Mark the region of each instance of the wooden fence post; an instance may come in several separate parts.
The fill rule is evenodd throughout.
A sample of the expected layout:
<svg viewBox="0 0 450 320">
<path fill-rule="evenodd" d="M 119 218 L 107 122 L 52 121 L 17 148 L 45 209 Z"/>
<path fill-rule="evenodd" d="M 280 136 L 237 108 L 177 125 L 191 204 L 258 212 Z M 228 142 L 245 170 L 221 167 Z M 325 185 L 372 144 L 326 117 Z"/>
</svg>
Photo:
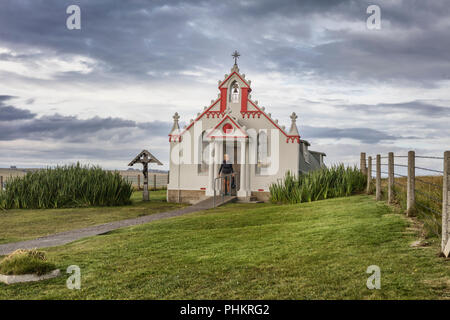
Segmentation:
<svg viewBox="0 0 450 320">
<path fill-rule="evenodd" d="M 444 151 L 443 172 L 444 170 L 443 177 L 443 196 L 442 219 L 442 246 L 441 244 L 442 251 L 447 258 L 450 253 L 450 243 L 449 239 L 450 235 L 450 230 L 449 226 L 450 214 L 450 151 Z"/>
<path fill-rule="evenodd" d="M 370 194 L 370 189 L 372 177 L 372 158 L 370 155 L 368 158 L 367 175 L 367 194 Z"/>
<path fill-rule="evenodd" d="M 380 201 L 381 199 L 381 156 L 382 155 L 378 154 L 376 156 L 376 201 Z"/>
<path fill-rule="evenodd" d="M 140 174 L 137 175 L 137 180 L 138 190 L 140 190 Z"/>
<path fill-rule="evenodd" d="M 415 152 L 413 151 L 409 151 L 408 154 L 408 165 L 407 186 L 407 214 L 408 216 L 412 216 L 414 212 L 415 202 Z"/>
<path fill-rule="evenodd" d="M 366 174 L 367 167 L 366 166 L 366 153 L 362 152 L 361 151 L 360 160 L 360 172 L 363 172 L 361 173 Z"/>
<path fill-rule="evenodd" d="M 389 152 L 388 157 L 388 203 L 391 204 L 394 202 L 394 154 L 393 152 Z"/>
<path fill-rule="evenodd" d="M 154 189 L 155 191 L 157 187 L 156 178 L 157 177 L 155 173 L 154 176 Z"/>
</svg>

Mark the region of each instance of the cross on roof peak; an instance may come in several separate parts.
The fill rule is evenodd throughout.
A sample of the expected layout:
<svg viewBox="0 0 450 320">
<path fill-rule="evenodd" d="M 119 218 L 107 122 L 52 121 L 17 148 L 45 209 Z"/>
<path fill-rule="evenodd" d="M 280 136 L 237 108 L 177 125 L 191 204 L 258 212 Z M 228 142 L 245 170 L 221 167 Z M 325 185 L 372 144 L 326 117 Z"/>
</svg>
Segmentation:
<svg viewBox="0 0 450 320">
<path fill-rule="evenodd" d="M 233 64 L 237 65 L 237 60 L 240 56 L 239 52 L 238 52 L 236 49 L 232 55 L 233 59 L 234 57 L 235 63 Z"/>
</svg>

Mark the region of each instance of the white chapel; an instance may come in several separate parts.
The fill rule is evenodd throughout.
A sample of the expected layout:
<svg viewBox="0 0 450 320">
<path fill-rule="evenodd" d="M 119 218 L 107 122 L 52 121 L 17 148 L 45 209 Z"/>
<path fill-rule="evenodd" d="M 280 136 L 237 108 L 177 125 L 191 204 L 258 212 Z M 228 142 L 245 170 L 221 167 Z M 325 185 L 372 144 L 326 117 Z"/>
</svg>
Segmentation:
<svg viewBox="0 0 450 320">
<path fill-rule="evenodd" d="M 170 171 L 167 189 L 167 201 L 172 202 L 193 202 L 220 193 L 222 187 L 219 169 L 225 158 L 232 163 L 235 194 L 239 200 L 246 201 L 253 199 L 268 201 L 270 196 L 269 186 L 284 178 L 287 172 L 297 175 L 319 168 L 324 165 L 324 153 L 309 150 L 310 143 L 301 138 L 296 124 L 297 116 L 294 112 L 290 115 L 291 124 L 289 129 L 285 128 L 251 97 L 251 81 L 246 78 L 245 74 L 241 74 L 237 64 L 238 52 L 234 52 L 235 62 L 230 73 L 225 75 L 223 80 L 218 83 L 219 97 L 214 100 L 191 120 L 185 128 L 180 129 L 178 112 L 173 116 L 174 124 L 169 136 L 170 148 Z"/>
</svg>

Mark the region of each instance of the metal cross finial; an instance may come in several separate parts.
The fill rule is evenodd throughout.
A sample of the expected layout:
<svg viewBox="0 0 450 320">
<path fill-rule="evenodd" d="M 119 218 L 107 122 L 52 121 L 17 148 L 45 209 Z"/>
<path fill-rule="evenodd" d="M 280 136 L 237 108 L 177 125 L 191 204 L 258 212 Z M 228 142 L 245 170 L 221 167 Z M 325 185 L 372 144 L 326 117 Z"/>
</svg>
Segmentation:
<svg viewBox="0 0 450 320">
<path fill-rule="evenodd" d="M 235 65 L 237 65 L 237 59 L 238 59 L 240 55 L 238 51 L 236 49 L 235 51 L 232 55 L 233 58 L 234 56 L 235 61 Z"/>
</svg>

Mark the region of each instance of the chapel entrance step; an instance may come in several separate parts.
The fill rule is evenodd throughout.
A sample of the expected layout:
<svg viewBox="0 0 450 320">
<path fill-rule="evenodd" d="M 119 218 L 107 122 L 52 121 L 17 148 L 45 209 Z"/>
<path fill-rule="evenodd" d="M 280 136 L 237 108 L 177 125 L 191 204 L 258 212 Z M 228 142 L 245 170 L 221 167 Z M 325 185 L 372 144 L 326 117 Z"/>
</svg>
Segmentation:
<svg viewBox="0 0 450 320">
<path fill-rule="evenodd" d="M 192 206 L 203 209 L 208 209 L 213 208 L 214 204 L 214 198 L 213 196 L 209 196 L 204 199 L 197 202 Z M 233 202 L 237 200 L 237 196 L 226 196 L 224 197 L 220 196 L 216 196 L 215 204 L 216 206 L 217 207 L 227 203 Z"/>
<path fill-rule="evenodd" d="M 255 196 L 249 196 L 251 197 L 240 198 L 239 197 L 237 201 L 240 203 L 264 203 L 264 201 L 258 200 L 259 199 Z"/>
</svg>

